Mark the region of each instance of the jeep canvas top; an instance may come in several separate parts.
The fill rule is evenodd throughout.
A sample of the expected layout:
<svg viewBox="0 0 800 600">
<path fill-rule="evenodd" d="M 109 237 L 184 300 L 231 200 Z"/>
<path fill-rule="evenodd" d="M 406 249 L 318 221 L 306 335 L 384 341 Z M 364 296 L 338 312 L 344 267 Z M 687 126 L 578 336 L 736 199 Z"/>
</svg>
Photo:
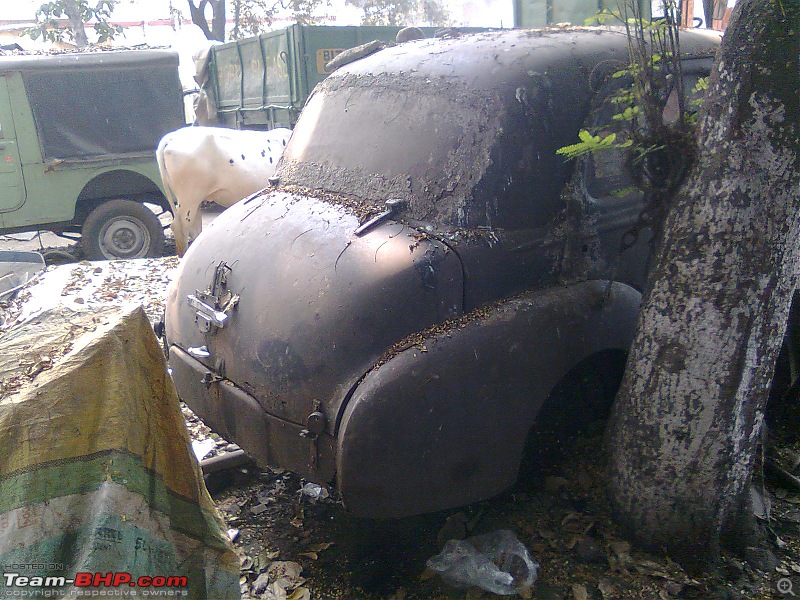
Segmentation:
<svg viewBox="0 0 800 600">
<path fill-rule="evenodd" d="M 130 258 L 161 255 L 164 238 L 160 221 L 146 203 L 159 210 L 168 210 L 154 154 L 161 136 L 185 124 L 177 53 L 161 50 L 66 53 L 58 55 L 0 56 L 0 232 L 48 230 L 61 234 L 82 234 L 84 253 L 89 259 Z"/>
</svg>

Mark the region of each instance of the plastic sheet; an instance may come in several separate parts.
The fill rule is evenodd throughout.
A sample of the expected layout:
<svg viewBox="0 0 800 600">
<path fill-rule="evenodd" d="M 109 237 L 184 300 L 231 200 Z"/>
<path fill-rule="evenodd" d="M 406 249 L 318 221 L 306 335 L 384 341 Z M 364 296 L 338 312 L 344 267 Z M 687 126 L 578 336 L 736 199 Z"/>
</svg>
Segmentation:
<svg viewBox="0 0 800 600">
<path fill-rule="evenodd" d="M 438 555 L 428 560 L 427 566 L 441 575 L 445 581 L 457 587 L 470 587 L 475 586 L 500 595 L 511 595 L 531 586 L 535 581 L 539 565 L 532 560 L 526 547 L 508 530 L 499 530 L 491 533 L 463 540 L 449 540 Z"/>
</svg>

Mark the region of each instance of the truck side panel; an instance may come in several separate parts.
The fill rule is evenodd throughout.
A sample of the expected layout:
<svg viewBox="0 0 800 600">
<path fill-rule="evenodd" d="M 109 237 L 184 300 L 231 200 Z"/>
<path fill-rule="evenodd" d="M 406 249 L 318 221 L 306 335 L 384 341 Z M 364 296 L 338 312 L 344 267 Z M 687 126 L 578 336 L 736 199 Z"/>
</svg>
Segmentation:
<svg viewBox="0 0 800 600">
<path fill-rule="evenodd" d="M 282 126 L 289 127 L 293 125 L 297 117 L 294 113 L 297 98 L 293 96 L 289 74 L 291 61 L 295 54 L 289 52 L 288 31 L 285 29 L 213 47 L 211 52 L 209 73 L 212 79 L 212 87 L 217 105 L 218 117 L 223 125 L 234 128 L 266 126 L 273 127 Z"/>
<path fill-rule="evenodd" d="M 36 128 L 22 79 L 21 73 L 17 72 L 6 73 L 6 78 L 13 117 L 17 133 L 17 141 L 22 164 L 25 167 L 32 164 L 41 163 L 43 159 L 38 137 L 34 135 Z"/>
<path fill-rule="evenodd" d="M 15 210 L 24 202 L 25 193 L 22 169 L 16 135 L 15 123 L 12 114 L 8 90 L 8 84 L 6 78 L 0 76 L 0 224 L 2 224 L 2 217 L 3 213 Z"/>
<path fill-rule="evenodd" d="M 401 27 L 387 26 L 311 26 L 295 24 L 284 29 L 212 47 L 210 58 L 211 87 L 216 101 L 218 124 L 233 128 L 255 128 L 293 127 L 306 100 L 315 86 L 331 73 L 325 65 L 342 51 L 376 40 L 392 43 Z M 421 28 L 426 37 L 432 37 L 437 28 Z M 462 31 L 477 31 L 477 28 L 467 28 Z"/>
<path fill-rule="evenodd" d="M 160 179 L 156 163 L 150 154 L 143 154 L 135 157 L 127 155 L 122 166 L 117 157 L 83 161 L 65 161 L 53 166 L 42 163 L 25 166 L 27 201 L 2 222 L 5 231 L 28 231 L 39 227 L 59 231 L 74 220 L 81 222 L 87 214 L 75 214 L 79 201 L 86 200 L 83 212 L 88 214 L 89 209 L 104 199 L 118 198 L 135 200 L 150 197 L 155 204 L 160 197 Z"/>
</svg>

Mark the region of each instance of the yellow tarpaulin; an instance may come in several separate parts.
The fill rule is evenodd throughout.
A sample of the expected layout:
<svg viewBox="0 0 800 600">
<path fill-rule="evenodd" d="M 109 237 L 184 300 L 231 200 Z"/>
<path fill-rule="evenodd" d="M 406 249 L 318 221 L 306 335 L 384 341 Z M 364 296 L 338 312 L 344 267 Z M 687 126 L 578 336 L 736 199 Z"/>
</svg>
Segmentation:
<svg viewBox="0 0 800 600">
<path fill-rule="evenodd" d="M 170 586 L 181 598 L 239 598 L 238 561 L 219 516 L 205 488 L 161 349 L 142 308 L 77 311 L 62 308 L 44 313 L 0 337 L 0 567 L 3 571 L 0 590 L 13 590 L 23 578 L 47 577 L 69 596 L 86 589 L 69 581 L 78 573 L 127 573 L 134 584 L 156 577 L 186 577 L 186 585 Z M 145 590 L 126 582 L 116 588 L 128 595 L 165 595 L 167 588 Z"/>
</svg>

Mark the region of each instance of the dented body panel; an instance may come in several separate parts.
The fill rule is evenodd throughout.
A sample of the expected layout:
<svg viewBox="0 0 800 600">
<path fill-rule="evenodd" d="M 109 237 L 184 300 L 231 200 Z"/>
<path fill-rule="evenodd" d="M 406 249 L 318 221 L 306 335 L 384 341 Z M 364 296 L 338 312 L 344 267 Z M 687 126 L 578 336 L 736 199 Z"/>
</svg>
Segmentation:
<svg viewBox="0 0 800 600">
<path fill-rule="evenodd" d="M 638 231 L 642 195 L 628 190 L 620 160 L 576 168 L 555 154 L 556 149 L 572 142 L 595 108 L 612 73 L 627 61 L 626 37 L 620 32 L 583 30 L 509 31 L 404 43 L 340 68 L 318 86 L 306 106 L 277 169 L 273 187 L 233 206 L 207 227 L 185 255 L 167 301 L 166 333 L 174 379 L 183 398 L 209 425 L 250 453 L 258 462 L 293 469 L 312 480 L 336 486 L 348 507 L 361 515 L 395 517 L 459 505 L 494 495 L 515 481 L 530 429 L 554 386 L 582 360 L 607 351 L 626 352 L 632 335 L 648 258 L 647 231 Z M 716 43 L 690 35 L 681 42 L 689 59 L 710 62 Z"/>
</svg>

